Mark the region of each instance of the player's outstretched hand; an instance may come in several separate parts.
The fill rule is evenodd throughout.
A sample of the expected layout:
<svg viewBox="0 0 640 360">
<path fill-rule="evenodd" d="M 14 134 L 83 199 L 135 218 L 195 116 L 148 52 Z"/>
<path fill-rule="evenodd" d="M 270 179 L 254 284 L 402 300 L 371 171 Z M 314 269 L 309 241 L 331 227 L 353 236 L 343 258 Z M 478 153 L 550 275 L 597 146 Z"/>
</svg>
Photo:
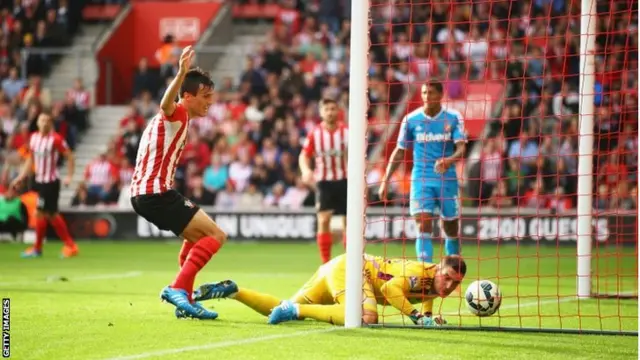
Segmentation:
<svg viewBox="0 0 640 360">
<path fill-rule="evenodd" d="M 442 316 L 438 315 L 432 317 L 434 321 L 438 326 L 441 325 L 446 325 L 447 323 L 447 322 Z"/>
<path fill-rule="evenodd" d="M 425 327 L 432 327 L 439 326 L 447 324 L 446 320 L 443 317 L 439 316 L 427 316 L 419 314 L 420 315 L 413 315 L 410 317 L 414 324 Z"/>
<path fill-rule="evenodd" d="M 179 60 L 179 67 L 180 71 L 187 71 L 190 69 L 193 59 L 195 55 L 195 52 L 192 48 L 192 46 L 188 46 L 183 49 L 183 50 Z"/>
</svg>

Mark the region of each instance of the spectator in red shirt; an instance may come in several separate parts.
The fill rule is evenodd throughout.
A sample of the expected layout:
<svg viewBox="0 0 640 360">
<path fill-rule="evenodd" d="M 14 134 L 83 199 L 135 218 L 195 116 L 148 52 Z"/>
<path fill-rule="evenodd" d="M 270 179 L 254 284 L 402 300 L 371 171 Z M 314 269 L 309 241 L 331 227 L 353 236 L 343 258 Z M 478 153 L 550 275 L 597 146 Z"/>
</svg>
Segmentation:
<svg viewBox="0 0 640 360">
<path fill-rule="evenodd" d="M 535 209 L 545 208 L 547 204 L 546 198 L 544 196 L 544 192 L 543 181 L 541 177 L 538 177 L 532 184 L 530 189 L 526 192 L 521 201 L 520 206 L 528 208 Z"/>
<path fill-rule="evenodd" d="M 299 32 L 301 24 L 301 16 L 299 12 L 295 7 L 295 1 L 291 0 L 283 0 L 275 19 L 274 28 L 285 32 L 289 39 Z"/>
<path fill-rule="evenodd" d="M 139 113 L 136 105 L 133 101 L 129 107 L 129 109 L 125 117 L 120 120 L 120 128 L 128 128 L 128 123 L 132 122 L 136 124 L 137 128 L 140 130 L 144 129 L 146 121 Z"/>
<path fill-rule="evenodd" d="M 103 202 L 107 203 L 114 202 L 113 193 L 118 191 L 116 185 L 119 180 L 119 173 L 117 167 L 112 164 L 107 157 L 107 152 L 100 155 L 85 168 L 84 179 L 87 186 L 88 194 L 99 202 Z M 117 201 L 117 196 L 115 196 L 115 200 Z"/>
<path fill-rule="evenodd" d="M 20 125 L 17 133 L 14 134 L 9 141 L 11 148 L 16 150 L 22 148 L 27 142 L 30 136 L 29 127 L 28 123 L 23 122 Z"/>
<path fill-rule="evenodd" d="M 623 181 L 627 181 L 629 177 L 627 167 L 619 161 L 619 156 L 617 152 L 612 152 L 609 156 L 606 163 L 602 167 L 599 172 L 598 181 L 608 186 L 609 191 L 612 189 L 617 188 L 618 184 Z"/>
<path fill-rule="evenodd" d="M 562 213 L 570 210 L 572 206 L 571 199 L 566 196 L 562 187 L 557 187 L 554 194 L 550 198 L 547 204 L 547 208 L 551 210 L 556 213 Z"/>
<path fill-rule="evenodd" d="M 187 144 L 184 148 L 180 162 L 180 166 L 185 166 L 192 161 L 196 166 L 198 174 L 202 172 L 209 163 L 210 155 L 210 150 L 208 146 L 203 142 L 201 140 L 196 131 L 189 134 L 189 140 Z"/>
</svg>

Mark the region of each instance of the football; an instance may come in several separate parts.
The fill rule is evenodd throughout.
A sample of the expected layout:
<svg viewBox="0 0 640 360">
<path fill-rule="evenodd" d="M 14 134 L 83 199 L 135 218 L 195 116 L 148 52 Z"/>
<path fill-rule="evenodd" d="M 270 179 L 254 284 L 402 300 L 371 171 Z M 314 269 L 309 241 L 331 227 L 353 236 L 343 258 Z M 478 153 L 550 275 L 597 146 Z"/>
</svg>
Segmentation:
<svg viewBox="0 0 640 360">
<path fill-rule="evenodd" d="M 501 304 L 502 296 L 498 285 L 488 280 L 477 280 L 470 284 L 466 291 L 465 296 L 468 308 L 472 314 L 483 317 L 493 315 L 499 308 Z"/>
</svg>

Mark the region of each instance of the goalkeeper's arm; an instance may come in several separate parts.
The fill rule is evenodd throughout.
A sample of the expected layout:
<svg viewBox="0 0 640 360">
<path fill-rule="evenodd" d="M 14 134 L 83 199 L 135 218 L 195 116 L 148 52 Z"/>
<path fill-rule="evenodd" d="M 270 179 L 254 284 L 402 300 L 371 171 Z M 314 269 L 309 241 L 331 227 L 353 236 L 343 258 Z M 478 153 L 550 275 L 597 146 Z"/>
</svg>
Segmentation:
<svg viewBox="0 0 640 360">
<path fill-rule="evenodd" d="M 417 325 L 424 325 L 431 326 L 438 325 L 431 317 L 430 311 L 428 314 L 423 314 L 411 304 L 410 300 L 408 299 L 406 295 L 410 290 L 411 284 L 409 279 L 402 277 L 397 277 L 385 283 L 381 288 L 381 291 L 387 303 L 399 310 L 403 315 L 407 316 Z"/>
</svg>

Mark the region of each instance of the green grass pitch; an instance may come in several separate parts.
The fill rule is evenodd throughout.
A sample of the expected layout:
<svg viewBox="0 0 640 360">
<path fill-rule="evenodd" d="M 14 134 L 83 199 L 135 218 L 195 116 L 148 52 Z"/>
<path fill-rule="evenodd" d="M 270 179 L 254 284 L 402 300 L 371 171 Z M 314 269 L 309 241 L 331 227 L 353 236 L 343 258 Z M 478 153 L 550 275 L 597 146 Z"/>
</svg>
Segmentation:
<svg viewBox="0 0 640 360">
<path fill-rule="evenodd" d="M 58 259 L 59 244 L 49 244 L 42 259 L 24 260 L 17 257 L 23 246 L 14 244 L 0 244 L 0 296 L 11 298 L 11 359 L 140 359 L 344 359 L 474 359 L 479 358 L 546 359 L 638 359 L 637 337 L 464 331 L 439 331 L 404 329 L 367 329 L 347 330 L 311 321 L 295 322 L 272 326 L 266 325 L 266 319 L 233 300 L 208 302 L 221 316 L 215 321 L 175 320 L 171 306 L 158 301 L 159 290 L 172 280 L 177 270 L 178 242 L 81 242 L 81 257 L 67 260 Z M 486 326 L 552 327 L 638 331 L 638 302 L 633 300 L 575 300 L 575 248 L 495 246 L 489 245 L 479 249 L 468 246 L 463 249 L 469 268 L 463 288 L 473 279 L 486 278 L 499 283 L 505 296 L 500 314 L 480 321 Z M 308 279 L 320 262 L 315 244 L 228 243 L 199 275 L 197 282 L 233 279 L 240 285 L 288 298 Z M 599 261 L 594 270 L 600 273 L 601 286 L 619 283 L 618 290 L 637 292 L 637 252 L 629 248 L 622 261 Z M 452 296 L 437 305 L 453 325 L 477 325 L 480 319 L 469 315 L 459 295 Z M 413 255 L 413 246 L 379 245 L 367 246 L 367 252 L 392 256 Z M 390 324 L 400 324 L 404 321 L 392 308 L 380 308 L 381 320 Z M 616 272 L 631 275 L 621 282 L 612 275 Z M 341 252 L 341 247 L 335 246 L 334 254 Z"/>
</svg>

